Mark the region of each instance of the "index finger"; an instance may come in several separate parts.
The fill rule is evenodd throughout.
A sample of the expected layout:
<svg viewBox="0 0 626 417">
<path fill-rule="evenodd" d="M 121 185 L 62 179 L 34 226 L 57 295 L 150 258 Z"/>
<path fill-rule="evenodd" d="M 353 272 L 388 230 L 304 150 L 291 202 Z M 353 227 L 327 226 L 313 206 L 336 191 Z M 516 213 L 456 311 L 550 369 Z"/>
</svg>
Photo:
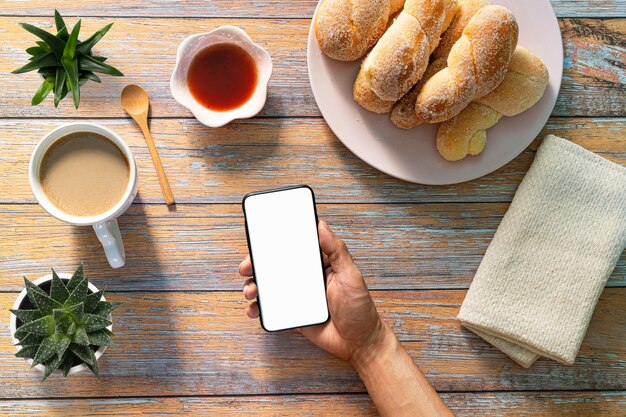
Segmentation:
<svg viewBox="0 0 626 417">
<path fill-rule="evenodd" d="M 239 274 L 242 276 L 246 277 L 250 277 L 253 275 L 252 266 L 251 260 L 249 254 L 241 263 L 239 266 Z"/>
</svg>

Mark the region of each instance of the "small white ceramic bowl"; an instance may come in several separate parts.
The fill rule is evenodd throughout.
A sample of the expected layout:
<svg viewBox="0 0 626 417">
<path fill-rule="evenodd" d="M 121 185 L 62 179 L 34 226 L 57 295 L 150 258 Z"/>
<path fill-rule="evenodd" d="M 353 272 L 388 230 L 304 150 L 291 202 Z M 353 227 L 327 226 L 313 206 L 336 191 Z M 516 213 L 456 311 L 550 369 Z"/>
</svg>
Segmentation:
<svg viewBox="0 0 626 417">
<path fill-rule="evenodd" d="M 170 81 L 170 87 L 173 97 L 182 105 L 188 108 L 200 122 L 209 127 L 222 127 L 233 120 L 253 117 L 261 111 L 265 104 L 267 96 L 267 87 L 272 71 L 272 62 L 269 53 L 262 47 L 254 43 L 248 35 L 240 28 L 233 26 L 222 26 L 210 32 L 191 36 L 185 39 L 178 48 L 176 65 Z M 258 71 L 258 80 L 256 89 L 251 98 L 243 105 L 233 110 L 221 112 L 209 110 L 196 101 L 189 90 L 187 80 L 188 71 L 193 58 L 202 50 L 212 45 L 221 43 L 229 43 L 239 46 L 249 53 L 255 61 Z"/>
<path fill-rule="evenodd" d="M 19 340 L 14 337 L 17 327 L 17 319 L 15 315 L 11 314 L 10 317 L 10 332 L 13 344 L 15 344 L 16 352 L 20 350 Z M 25 287 L 18 296 L 13 306 L 15 310 L 19 309 L 22 302 L 27 296 L 27 291 Z M 71 368 L 68 374 L 68 376 L 75 374 L 88 369 L 84 362 Z M 48 274 L 33 281 L 33 284 L 39 285 L 52 280 L 52 274 Z M 96 360 L 99 360 L 105 351 L 107 346 L 101 346 L 95 353 Z M 68 280 L 72 277 L 72 274 L 64 273 L 59 273 L 58 275 L 61 279 Z M 88 284 L 89 290 L 94 293 L 100 290 L 90 282 Z M 40 364 L 33 368 L 41 372 L 45 372 L 45 366 Z M 24 360 L 32 366 L 33 361 L 32 357 Z M 57 369 L 52 374 L 61 374 L 61 370 Z M 108 331 L 112 331 L 112 325 L 107 327 Z M 101 301 L 107 301 L 103 295 Z M 111 316 L 109 316 L 109 320 L 111 320 Z"/>
</svg>

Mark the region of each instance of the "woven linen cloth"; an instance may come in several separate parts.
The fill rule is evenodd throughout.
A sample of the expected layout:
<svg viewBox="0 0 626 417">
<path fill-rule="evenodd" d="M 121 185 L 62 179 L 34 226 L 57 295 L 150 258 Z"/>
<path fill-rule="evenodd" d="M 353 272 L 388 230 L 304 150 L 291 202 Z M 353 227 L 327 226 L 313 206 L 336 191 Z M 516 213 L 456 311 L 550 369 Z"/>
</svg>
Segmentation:
<svg viewBox="0 0 626 417">
<path fill-rule="evenodd" d="M 532 165 L 519 187 L 511 204 L 485 254 L 459 312 L 458 317 L 463 325 L 502 351 L 523 367 L 529 367 L 541 355 L 566 364 L 573 364 L 585 334 L 598 299 L 626 244 L 626 169 L 562 138 L 549 135 L 543 141 Z"/>
</svg>

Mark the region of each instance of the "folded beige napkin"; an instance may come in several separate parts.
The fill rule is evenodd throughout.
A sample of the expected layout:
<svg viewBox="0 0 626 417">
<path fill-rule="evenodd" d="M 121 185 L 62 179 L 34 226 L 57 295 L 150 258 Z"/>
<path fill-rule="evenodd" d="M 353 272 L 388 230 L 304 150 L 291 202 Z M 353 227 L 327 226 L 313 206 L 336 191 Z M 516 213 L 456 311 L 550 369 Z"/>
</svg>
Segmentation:
<svg viewBox="0 0 626 417">
<path fill-rule="evenodd" d="M 521 184 L 481 263 L 460 310 L 458 317 L 464 326 L 504 352 L 523 367 L 528 367 L 541 355 L 566 364 L 573 363 L 583 339 L 597 301 L 626 244 L 626 169 L 559 137 L 549 135 L 543 141 L 531 167 Z"/>
</svg>

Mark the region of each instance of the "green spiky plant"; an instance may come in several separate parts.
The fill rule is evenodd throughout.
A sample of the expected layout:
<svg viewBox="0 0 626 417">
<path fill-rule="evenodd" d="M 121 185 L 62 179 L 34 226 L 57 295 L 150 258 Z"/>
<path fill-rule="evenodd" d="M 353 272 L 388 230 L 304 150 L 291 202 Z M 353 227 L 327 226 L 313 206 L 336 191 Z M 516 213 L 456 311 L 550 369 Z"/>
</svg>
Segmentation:
<svg viewBox="0 0 626 417">
<path fill-rule="evenodd" d="M 73 366 L 83 363 L 98 377 L 99 373 L 94 351 L 103 346 L 113 346 L 112 333 L 106 327 L 112 324 L 109 314 L 122 303 L 102 301 L 103 291 L 89 293 L 87 280 L 81 264 L 68 282 L 64 282 L 53 270 L 49 293 L 24 278 L 28 299 L 35 309 L 26 309 L 10 310 L 18 318 L 18 326 L 14 335 L 22 348 L 16 353 L 17 357 L 33 359 L 33 367 L 39 364 L 46 366 L 42 381 L 57 369 L 61 369 L 65 377 Z"/>
<path fill-rule="evenodd" d="M 80 101 L 80 86 L 90 80 L 100 84 L 101 80 L 96 73 L 100 73 L 115 76 L 124 76 L 120 71 L 104 62 L 107 58 L 93 55 L 92 48 L 109 30 L 114 23 L 108 24 L 84 41 L 79 41 L 78 38 L 81 26 L 81 20 L 78 21 L 70 32 L 59 12 L 55 9 L 55 19 L 56 35 L 29 24 L 19 24 L 27 31 L 42 39 L 36 42 L 37 46 L 31 47 L 25 50 L 30 56 L 29 63 L 11 72 L 17 74 L 37 70 L 44 80 L 32 99 L 31 105 L 39 105 L 52 91 L 54 95 L 54 106 L 57 107 L 60 101 L 64 99 L 68 93 L 72 93 L 74 105 L 78 109 Z"/>
</svg>

